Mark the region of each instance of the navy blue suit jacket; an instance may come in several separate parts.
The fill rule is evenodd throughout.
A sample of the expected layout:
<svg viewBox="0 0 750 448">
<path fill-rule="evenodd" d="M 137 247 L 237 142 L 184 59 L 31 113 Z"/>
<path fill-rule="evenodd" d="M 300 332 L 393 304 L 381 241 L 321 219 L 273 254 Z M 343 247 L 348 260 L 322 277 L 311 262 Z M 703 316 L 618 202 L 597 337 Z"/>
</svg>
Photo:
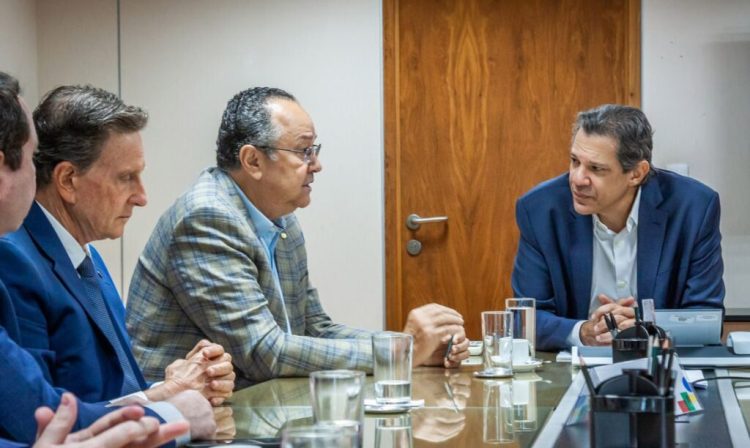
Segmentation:
<svg viewBox="0 0 750 448">
<path fill-rule="evenodd" d="M 637 239 L 637 295 L 639 299 L 653 298 L 657 309 L 674 308 L 723 308 L 724 288 L 719 224 L 720 206 L 718 194 L 698 181 L 664 170 L 655 170 L 655 175 L 642 187 L 638 216 Z M 566 347 L 566 340 L 577 321 L 587 319 L 591 297 L 593 242 L 592 217 L 575 213 L 567 174 L 540 184 L 522 196 L 516 203 L 516 216 L 520 237 L 512 278 L 512 288 L 517 297 L 532 297 L 537 299 L 537 347 L 543 351 Z"/>
<path fill-rule="evenodd" d="M 130 350 L 130 342 L 124 326 L 124 307 L 100 256 L 92 247 L 92 258 L 99 274 L 102 293 L 111 311 L 117 334 L 116 340 L 109 340 L 101 330 L 99 322 L 89 313 L 90 306 L 85 287 L 43 211 L 35 202 L 21 228 L 17 231 L 0 238 L 0 276 L 12 298 L 18 320 L 20 335 L 19 344 L 36 358 L 46 379 L 51 383 L 74 393 L 82 401 L 97 402 L 113 399 L 121 395 L 123 375 L 113 344 L 122 344 L 142 388 L 146 388 L 146 384 Z"/>
<path fill-rule="evenodd" d="M 63 390 L 52 387 L 44 376 L 39 366 L 30 354 L 17 345 L 15 341 L 20 335 L 13 305 L 5 287 L 0 280 L 0 437 L 31 443 L 34 439 L 36 430 L 36 422 L 34 418 L 34 412 L 37 407 L 44 406 L 56 409 L 59 404 Z M 78 401 L 78 418 L 73 431 L 88 426 L 97 419 L 117 408 L 107 408 L 102 404 L 88 404 Z"/>
</svg>

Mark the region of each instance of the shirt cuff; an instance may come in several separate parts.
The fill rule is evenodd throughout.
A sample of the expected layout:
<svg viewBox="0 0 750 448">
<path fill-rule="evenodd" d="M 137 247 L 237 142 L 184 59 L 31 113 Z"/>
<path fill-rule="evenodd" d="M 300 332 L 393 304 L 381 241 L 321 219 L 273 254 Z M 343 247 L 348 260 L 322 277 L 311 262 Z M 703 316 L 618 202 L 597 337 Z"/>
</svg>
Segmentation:
<svg viewBox="0 0 750 448">
<path fill-rule="evenodd" d="M 567 338 L 566 342 L 568 346 L 582 346 L 584 345 L 580 339 L 580 331 L 581 327 L 586 321 L 578 321 L 574 326 Z"/>
<path fill-rule="evenodd" d="M 143 405 L 149 401 L 149 400 L 143 391 L 139 391 L 134 393 L 124 396 L 110 400 L 106 406 L 109 407 L 119 406 L 136 405 Z"/>
<path fill-rule="evenodd" d="M 186 420 L 184 417 L 176 407 L 170 403 L 162 401 L 160 402 L 152 402 L 143 405 L 156 413 L 167 423 L 169 423 Z M 176 446 L 181 446 L 187 444 L 191 439 L 189 429 L 186 433 L 176 438 L 175 442 Z"/>
</svg>

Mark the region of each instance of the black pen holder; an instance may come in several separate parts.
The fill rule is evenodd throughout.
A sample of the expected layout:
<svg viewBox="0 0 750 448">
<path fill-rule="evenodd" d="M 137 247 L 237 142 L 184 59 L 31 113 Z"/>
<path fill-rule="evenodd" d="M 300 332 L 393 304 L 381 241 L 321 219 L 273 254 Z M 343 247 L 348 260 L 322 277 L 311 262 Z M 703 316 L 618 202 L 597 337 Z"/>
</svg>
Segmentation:
<svg viewBox="0 0 750 448">
<path fill-rule="evenodd" d="M 669 377 L 653 378 L 647 370 L 635 369 L 623 369 L 623 373 L 603 381 L 594 389 L 590 399 L 590 432 L 591 446 L 599 448 L 630 447 L 647 447 L 672 448 L 675 444 L 674 396 L 671 372 Z M 657 376 L 664 372 L 657 369 Z"/>
<path fill-rule="evenodd" d="M 612 351 L 614 363 L 642 358 L 649 356 L 648 349 L 648 340 L 649 336 L 656 335 L 660 342 L 664 337 L 664 330 L 650 322 L 639 322 L 634 326 L 620 332 L 612 342 Z M 656 349 L 660 351 L 657 345 Z"/>
<path fill-rule="evenodd" d="M 673 393 L 665 396 L 627 396 L 599 395 L 590 397 L 590 428 L 591 446 L 598 448 L 633 447 L 650 447 L 671 448 L 675 446 L 675 425 L 674 398 Z"/>
</svg>

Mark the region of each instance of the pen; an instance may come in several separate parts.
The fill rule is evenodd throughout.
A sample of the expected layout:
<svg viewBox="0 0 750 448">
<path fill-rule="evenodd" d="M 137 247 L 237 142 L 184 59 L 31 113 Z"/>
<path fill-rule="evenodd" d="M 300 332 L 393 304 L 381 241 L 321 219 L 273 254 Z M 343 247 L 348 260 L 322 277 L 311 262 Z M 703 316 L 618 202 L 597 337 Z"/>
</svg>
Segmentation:
<svg viewBox="0 0 750 448">
<path fill-rule="evenodd" d="M 449 361 L 449 355 L 450 355 L 454 340 L 454 335 L 451 335 L 451 337 L 449 341 L 444 355 L 444 359 L 448 359 Z"/>
</svg>

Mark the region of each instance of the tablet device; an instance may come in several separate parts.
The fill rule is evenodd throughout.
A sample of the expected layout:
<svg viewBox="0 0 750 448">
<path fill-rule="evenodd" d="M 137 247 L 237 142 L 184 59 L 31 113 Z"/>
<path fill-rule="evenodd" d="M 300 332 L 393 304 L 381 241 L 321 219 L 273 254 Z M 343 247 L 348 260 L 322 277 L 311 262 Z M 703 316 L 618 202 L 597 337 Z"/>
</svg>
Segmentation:
<svg viewBox="0 0 750 448">
<path fill-rule="evenodd" d="M 722 309 L 664 309 L 655 311 L 656 325 L 671 333 L 676 347 L 692 346 L 721 345 L 721 337 L 723 314 Z"/>
</svg>

